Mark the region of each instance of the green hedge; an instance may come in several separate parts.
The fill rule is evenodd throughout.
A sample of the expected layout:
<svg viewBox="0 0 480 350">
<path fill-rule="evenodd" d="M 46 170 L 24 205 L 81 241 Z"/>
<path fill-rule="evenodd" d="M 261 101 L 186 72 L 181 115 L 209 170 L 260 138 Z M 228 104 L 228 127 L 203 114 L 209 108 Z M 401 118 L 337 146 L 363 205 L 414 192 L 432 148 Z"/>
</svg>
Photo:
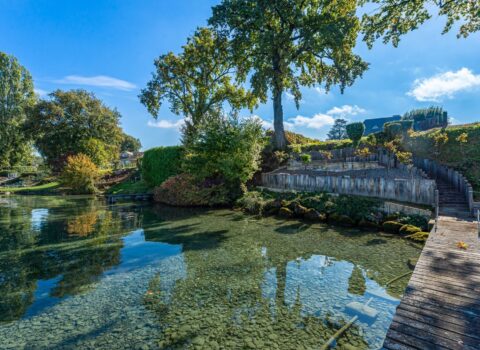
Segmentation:
<svg viewBox="0 0 480 350">
<path fill-rule="evenodd" d="M 183 155 L 183 147 L 179 146 L 169 146 L 167 147 L 158 147 L 147 150 L 144 154 L 141 164 L 141 170 L 142 176 L 146 183 L 151 187 L 155 187 L 160 185 L 168 178 L 180 173 L 181 162 Z"/>
</svg>

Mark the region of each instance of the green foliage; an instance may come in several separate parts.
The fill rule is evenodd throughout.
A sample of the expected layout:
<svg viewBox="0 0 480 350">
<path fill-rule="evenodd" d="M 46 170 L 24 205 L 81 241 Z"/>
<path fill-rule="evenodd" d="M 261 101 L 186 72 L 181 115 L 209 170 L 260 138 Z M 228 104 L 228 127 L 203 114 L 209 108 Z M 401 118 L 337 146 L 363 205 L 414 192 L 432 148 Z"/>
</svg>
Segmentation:
<svg viewBox="0 0 480 350">
<path fill-rule="evenodd" d="M 389 123 L 385 123 L 384 126 L 384 132 L 390 141 L 402 135 L 402 126 L 400 123 L 396 122 L 391 122 Z"/>
<path fill-rule="evenodd" d="M 245 211 L 251 214 L 262 214 L 265 208 L 267 201 L 261 193 L 256 191 L 248 191 L 241 197 L 237 200 L 236 204 Z"/>
<path fill-rule="evenodd" d="M 455 169 L 465 175 L 476 191 L 480 191 L 480 123 L 466 125 L 450 126 L 444 129 L 434 129 L 423 132 L 417 132 L 410 135 L 408 142 L 404 144 L 405 148 L 416 156 L 422 158 L 433 159 L 442 164 Z M 466 138 L 467 142 L 463 142 Z"/>
<path fill-rule="evenodd" d="M 330 140 L 340 140 L 347 139 L 348 137 L 346 129 L 347 124 L 347 120 L 340 118 L 339 118 L 335 120 L 334 124 L 327 135 L 327 139 Z"/>
<path fill-rule="evenodd" d="M 264 143 L 263 131 L 260 122 L 253 118 L 241 120 L 234 116 L 230 116 L 208 121 L 194 139 L 185 146 L 185 155 L 184 168 L 188 173 L 194 175 L 198 180 L 211 179 L 222 181 L 231 192 L 232 198 L 236 198 L 241 192 L 241 188 L 247 181 L 251 180 L 255 172 L 259 169 L 260 157 Z"/>
<path fill-rule="evenodd" d="M 95 138 L 90 138 L 81 143 L 80 149 L 82 153 L 88 156 L 97 166 L 102 167 L 107 167 L 111 165 L 111 161 L 118 158 L 118 147 L 115 145 L 110 145 Z"/>
<path fill-rule="evenodd" d="M 168 102 L 172 112 L 187 118 L 184 132 L 188 135 L 195 132 L 196 127 L 200 125 L 208 115 L 222 110 L 226 101 L 235 110 L 247 107 L 251 109 L 256 105 L 256 98 L 232 80 L 232 75 L 235 69 L 235 64 L 230 56 L 228 39 L 206 28 L 200 28 L 195 32 L 194 36 L 189 38 L 181 53 L 177 55 L 171 52 L 156 59 L 154 64 L 156 69 L 152 79 L 142 91 L 139 97 L 142 104 L 146 106 L 149 112 L 156 118 L 163 102 Z"/>
<path fill-rule="evenodd" d="M 181 171 L 181 164 L 184 154 L 184 148 L 181 146 L 169 146 L 167 147 L 158 147 L 147 150 L 144 154 L 142 159 L 141 166 L 142 177 L 149 187 L 154 187 L 159 186 L 169 177 L 179 174 Z"/>
<path fill-rule="evenodd" d="M 400 229 L 405 225 L 401 223 L 394 221 L 387 221 L 382 224 L 383 229 L 387 232 L 391 233 L 398 234 Z"/>
<path fill-rule="evenodd" d="M 103 163 L 111 163 L 118 159 L 123 133 L 119 124 L 121 115 L 117 112 L 104 105 L 95 95 L 84 90 L 78 90 L 66 91 L 57 90 L 50 94 L 50 100 L 42 100 L 35 106 L 32 116 L 28 121 L 27 129 L 35 140 L 35 144 L 40 153 L 46 158 L 47 163 L 57 171 L 61 169 L 69 155 L 81 153 L 88 153 L 99 166 Z"/>
<path fill-rule="evenodd" d="M 34 93 L 32 76 L 24 67 L 20 65 L 16 58 L 0 51 L 0 168 L 9 168 L 19 165 L 29 164 L 32 159 L 32 145 L 29 139 L 25 134 L 23 128 L 31 110 L 36 100 Z"/>
<path fill-rule="evenodd" d="M 355 147 L 357 147 L 365 131 L 365 125 L 361 122 L 354 122 L 356 123 L 351 123 L 346 125 L 346 130 L 348 137 L 352 140 L 354 148 Z"/>
<path fill-rule="evenodd" d="M 159 186 L 154 189 L 154 197 L 155 201 L 169 205 L 180 206 L 214 206 L 225 205 L 230 202 L 230 195 L 227 188 L 222 184 L 215 184 L 198 181 L 196 178 L 188 174 L 181 174 L 170 177 Z"/>
<path fill-rule="evenodd" d="M 273 92 L 274 122 L 277 149 L 286 148 L 283 123 L 282 92 L 291 91 L 298 108 L 302 96 L 300 86 L 324 85 L 326 92 L 334 85 L 339 85 L 342 92 L 344 88 L 351 85 L 369 66 L 352 52 L 361 26 L 356 15 L 356 0 L 347 0 L 332 2 L 310 0 L 306 1 L 292 1 L 288 0 L 268 1 L 246 0 L 224 0 L 218 5 L 213 7 L 213 14 L 208 23 L 230 37 L 234 60 L 238 66 L 238 73 L 241 78 L 249 77 L 254 92 L 262 101 L 266 101 L 269 91 Z"/>
<path fill-rule="evenodd" d="M 96 181 L 99 179 L 100 175 L 99 170 L 95 164 L 91 161 L 89 157 L 83 154 L 76 155 L 70 156 L 67 159 L 66 164 L 61 174 L 61 180 L 62 184 L 71 189 L 72 193 L 77 194 L 88 194 L 95 193 L 97 190 L 95 186 Z"/>
<path fill-rule="evenodd" d="M 312 158 L 310 154 L 307 154 L 305 153 L 300 155 L 300 159 L 305 166 L 305 167 L 312 162 Z"/>
<path fill-rule="evenodd" d="M 124 134 L 123 135 L 122 141 L 120 147 L 120 152 L 132 152 L 134 153 L 139 152 L 142 146 L 140 140 L 130 135 Z"/>
<path fill-rule="evenodd" d="M 368 11 L 363 15 L 362 22 L 364 36 L 364 40 L 371 47 L 377 38 L 383 37 L 384 44 L 391 41 L 394 46 L 398 45 L 401 36 L 417 28 L 427 20 L 433 16 L 432 11 L 438 10 L 438 15 L 446 17 L 446 23 L 442 33 L 447 33 L 456 23 L 460 23 L 459 28 L 458 37 L 467 37 L 469 34 L 480 30 L 480 3 L 477 1 L 466 0 L 444 1 L 417 0 L 413 1 L 382 0 L 360 0 L 359 5 L 371 5 L 374 10 Z"/>
<path fill-rule="evenodd" d="M 314 142 L 318 142 L 318 140 L 310 138 L 300 134 L 289 131 L 285 131 L 285 136 L 288 144 L 300 144 L 300 145 Z"/>
<path fill-rule="evenodd" d="M 414 226 L 415 225 L 405 224 L 407 225 L 403 225 L 399 230 L 399 233 L 403 235 L 409 235 L 413 234 L 417 232 L 421 232 L 422 231 L 421 228 Z"/>
</svg>

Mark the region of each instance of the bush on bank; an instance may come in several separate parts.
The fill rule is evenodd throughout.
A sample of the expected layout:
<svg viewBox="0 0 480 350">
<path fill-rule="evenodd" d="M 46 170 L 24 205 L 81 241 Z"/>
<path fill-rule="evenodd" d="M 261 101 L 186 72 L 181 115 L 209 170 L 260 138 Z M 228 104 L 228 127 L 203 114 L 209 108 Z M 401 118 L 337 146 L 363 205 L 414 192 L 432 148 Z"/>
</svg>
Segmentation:
<svg viewBox="0 0 480 350">
<path fill-rule="evenodd" d="M 151 187 L 159 186 L 167 179 L 180 173 L 182 159 L 184 152 L 183 146 L 169 146 L 167 147 L 158 147 L 147 150 L 144 154 L 141 164 L 141 174 L 146 183 Z"/>
</svg>

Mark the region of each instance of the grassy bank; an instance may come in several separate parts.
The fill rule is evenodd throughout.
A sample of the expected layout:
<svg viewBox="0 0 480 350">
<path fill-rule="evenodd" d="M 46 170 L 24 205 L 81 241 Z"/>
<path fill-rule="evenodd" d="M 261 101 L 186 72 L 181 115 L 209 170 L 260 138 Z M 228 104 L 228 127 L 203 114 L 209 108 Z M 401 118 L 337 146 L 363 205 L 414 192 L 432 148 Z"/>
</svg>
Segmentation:
<svg viewBox="0 0 480 350">
<path fill-rule="evenodd" d="M 1 187 L 0 189 L 0 193 L 4 193 L 8 192 L 18 194 L 29 194 L 46 193 L 44 194 L 51 193 L 56 193 L 60 186 L 60 182 L 52 181 L 54 182 L 50 182 L 43 184 L 35 186 L 27 187 Z"/>
</svg>

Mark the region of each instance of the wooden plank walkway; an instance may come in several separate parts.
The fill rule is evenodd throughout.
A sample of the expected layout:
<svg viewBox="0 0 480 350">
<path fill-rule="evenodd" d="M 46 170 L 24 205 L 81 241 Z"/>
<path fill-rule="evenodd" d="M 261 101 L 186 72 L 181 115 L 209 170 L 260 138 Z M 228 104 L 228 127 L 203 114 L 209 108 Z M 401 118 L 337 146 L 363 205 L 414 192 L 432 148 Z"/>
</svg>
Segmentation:
<svg viewBox="0 0 480 350">
<path fill-rule="evenodd" d="M 468 218 L 468 214 L 461 215 L 457 212 L 455 216 L 440 216 L 438 223 L 437 231 L 432 231 L 419 259 L 404 295 L 394 317 L 383 345 L 384 349 L 396 350 L 415 349 L 457 349 L 480 350 L 480 245 L 478 237 L 477 224 L 473 219 Z M 457 248 L 457 241 L 462 241 L 468 244 L 467 251 Z"/>
</svg>

